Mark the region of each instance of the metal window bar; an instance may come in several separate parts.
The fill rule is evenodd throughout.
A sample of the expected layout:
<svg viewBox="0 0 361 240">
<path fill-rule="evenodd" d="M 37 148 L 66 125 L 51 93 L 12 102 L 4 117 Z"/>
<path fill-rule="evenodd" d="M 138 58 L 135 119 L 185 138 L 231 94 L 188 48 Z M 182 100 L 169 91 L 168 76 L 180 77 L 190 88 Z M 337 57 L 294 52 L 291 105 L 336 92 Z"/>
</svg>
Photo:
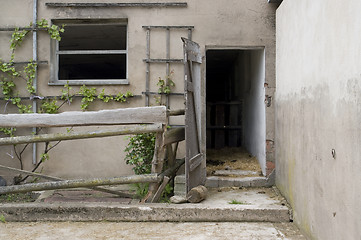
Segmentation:
<svg viewBox="0 0 361 240">
<path fill-rule="evenodd" d="M 171 25 L 169 26 L 142 26 L 143 29 L 146 29 L 146 59 L 142 59 L 146 64 L 145 90 L 145 91 L 141 93 L 145 95 L 145 106 L 149 106 L 149 95 L 155 95 L 160 94 L 155 92 L 150 92 L 150 63 L 166 63 L 166 75 L 169 76 L 170 72 L 170 63 L 183 63 L 183 59 L 170 59 L 170 35 L 171 29 L 184 29 L 188 31 L 188 39 L 192 40 L 192 32 L 195 26 L 177 26 Z M 151 41 L 150 37 L 151 29 L 164 29 L 166 33 L 166 58 L 162 59 L 154 59 L 150 58 L 150 41 Z M 174 95 L 184 95 L 184 93 L 171 93 L 166 95 L 166 108 L 169 109 L 170 101 L 169 96 Z"/>
<path fill-rule="evenodd" d="M 32 60 L 36 62 L 38 61 L 38 56 L 37 51 L 38 47 L 37 42 L 38 37 L 37 35 L 37 31 L 32 31 L 33 35 L 33 56 Z M 33 26 L 36 27 L 37 25 L 37 16 L 38 4 L 38 0 L 33 0 Z M 32 154 L 33 154 L 32 158 L 32 162 L 35 166 L 37 163 L 37 144 L 33 142 L 32 146 L 33 150 Z M 35 95 L 37 95 L 37 90 L 38 70 L 35 66 L 35 70 L 33 82 L 33 86 Z M 33 100 L 32 104 L 33 106 L 33 112 L 37 112 L 37 101 Z M 36 133 L 37 132 L 37 128 L 35 126 L 32 131 Z"/>
<path fill-rule="evenodd" d="M 105 85 L 110 85 L 129 84 L 128 77 L 128 61 L 126 61 L 126 79 L 93 79 L 71 80 L 62 80 L 58 79 L 59 67 L 59 56 L 61 55 L 92 54 L 125 54 L 127 59 L 128 51 L 128 45 L 126 45 L 126 50 L 59 50 L 59 43 L 57 40 L 56 44 L 55 59 L 56 57 L 55 72 L 55 76 L 53 81 L 49 82 L 49 85 L 63 85 L 68 83 L 68 82 L 72 85 L 102 85 L 107 84 Z M 91 24 L 86 24 L 87 26 L 92 25 L 107 24 L 105 23 L 95 23 Z M 75 23 L 70 26 L 82 26 L 82 24 L 77 24 Z M 116 23 L 119 24 L 125 24 L 123 23 Z"/>
</svg>

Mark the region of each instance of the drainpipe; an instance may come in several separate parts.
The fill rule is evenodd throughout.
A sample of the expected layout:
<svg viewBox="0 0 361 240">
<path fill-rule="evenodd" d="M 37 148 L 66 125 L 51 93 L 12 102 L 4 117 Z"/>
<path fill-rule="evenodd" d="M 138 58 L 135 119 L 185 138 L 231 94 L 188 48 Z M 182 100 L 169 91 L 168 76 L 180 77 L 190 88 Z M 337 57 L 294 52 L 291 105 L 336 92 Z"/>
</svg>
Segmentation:
<svg viewBox="0 0 361 240">
<path fill-rule="evenodd" d="M 36 62 L 37 62 L 37 31 L 35 30 L 33 30 L 33 61 Z M 33 26 L 34 28 L 38 25 L 36 25 L 37 19 L 37 0 L 33 0 Z M 35 143 L 33 143 L 32 148 L 32 162 L 34 165 L 37 164 L 37 144 Z M 37 67 L 35 70 L 35 76 L 33 81 L 33 85 L 35 90 L 35 95 L 37 95 Z M 35 98 L 34 97 L 32 104 L 33 108 L 33 112 L 36 113 L 37 111 L 37 102 Z M 34 132 L 38 131 L 37 130 L 36 126 L 32 131 Z"/>
</svg>

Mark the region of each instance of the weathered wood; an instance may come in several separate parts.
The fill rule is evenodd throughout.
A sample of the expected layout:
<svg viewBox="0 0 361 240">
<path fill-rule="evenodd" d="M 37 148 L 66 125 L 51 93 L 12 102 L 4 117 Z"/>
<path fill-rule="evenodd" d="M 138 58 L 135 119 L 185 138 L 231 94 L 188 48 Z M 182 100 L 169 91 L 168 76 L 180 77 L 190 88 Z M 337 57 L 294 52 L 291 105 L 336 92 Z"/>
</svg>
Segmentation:
<svg viewBox="0 0 361 240">
<path fill-rule="evenodd" d="M 183 59 L 172 59 L 168 58 L 170 59 L 166 58 L 168 59 L 143 59 L 144 62 L 149 63 L 183 63 Z"/>
<path fill-rule="evenodd" d="M 173 128 L 168 130 L 164 135 L 164 142 L 163 144 L 165 145 L 177 142 L 183 141 L 185 138 L 185 128 L 183 127 L 179 127 L 181 128 Z"/>
<path fill-rule="evenodd" d="M 193 203 L 198 203 L 206 199 L 208 192 L 207 188 L 201 185 L 198 186 L 193 188 L 188 192 L 186 197 L 188 202 Z"/>
<path fill-rule="evenodd" d="M 175 116 L 184 115 L 185 113 L 185 109 L 179 109 L 175 110 L 168 110 L 167 112 L 168 116 Z"/>
<path fill-rule="evenodd" d="M 161 195 L 164 190 L 170 179 L 169 177 L 165 176 L 163 179 L 163 181 L 154 195 L 151 201 L 152 203 L 157 202 L 158 202 L 161 196 Z"/>
<path fill-rule="evenodd" d="M 169 168 L 158 176 L 162 177 L 167 176 L 171 178 L 172 179 L 175 175 L 176 173 L 179 169 L 185 162 L 185 158 L 177 160 L 175 165 Z"/>
<path fill-rule="evenodd" d="M 165 106 L 157 106 L 155 107 L 150 107 L 128 108 L 83 112 L 73 111 L 56 114 L 0 114 L 0 126 L 3 127 L 46 127 L 81 126 L 100 125 L 140 124 L 151 123 L 166 123 L 167 119 Z"/>
<path fill-rule="evenodd" d="M 206 143 L 205 139 L 206 133 L 204 104 L 205 96 L 205 86 L 202 85 L 201 69 L 202 55 L 200 50 L 200 46 L 196 43 L 184 38 L 182 38 L 184 45 L 183 44 L 184 52 L 184 66 L 185 74 L 184 78 L 185 100 L 185 121 L 186 155 L 185 166 L 186 188 L 187 193 L 193 187 L 204 184 L 206 179 L 206 168 L 205 149 Z M 200 158 L 197 161 L 192 163 L 191 159 L 200 154 Z"/>
<path fill-rule="evenodd" d="M 14 172 L 21 173 L 32 176 L 40 177 L 41 178 L 50 180 L 55 181 L 63 181 L 64 179 L 56 177 L 46 175 L 38 173 L 28 171 L 14 168 L 9 167 L 1 165 L 0 164 L 0 168 L 3 169 L 9 170 Z M 113 194 L 117 195 L 120 197 L 125 197 L 129 198 L 133 197 L 133 195 L 121 192 L 111 190 L 99 187 L 91 187 L 90 189 Z"/>
<path fill-rule="evenodd" d="M 162 184 L 161 184 L 156 192 L 153 197 L 151 201 L 152 202 L 158 202 L 160 197 L 160 195 L 163 191 L 165 187 L 171 179 L 173 179 L 175 176 L 180 167 L 184 164 L 185 160 L 184 157 L 183 159 L 177 160 L 175 164 L 159 175 L 163 180 Z M 151 195 L 148 196 L 148 197 L 149 198 Z"/>
<path fill-rule="evenodd" d="M 225 126 L 225 109 L 223 104 L 218 104 L 220 105 L 216 105 L 215 110 L 216 112 L 215 117 L 216 115 L 215 124 L 217 126 Z M 225 130 L 223 129 L 219 129 L 215 130 L 215 148 L 218 149 L 223 148 L 225 145 Z"/>
<path fill-rule="evenodd" d="M 166 145 L 167 157 L 168 166 L 173 166 L 175 164 L 177 148 L 178 148 L 178 143 L 180 142 L 176 142 L 174 151 L 173 148 L 172 144 L 170 144 Z"/>
<path fill-rule="evenodd" d="M 153 28 L 168 29 L 174 28 L 177 29 L 194 29 L 194 26 L 188 26 L 172 25 L 168 25 L 164 26 L 164 25 L 159 26 L 154 25 L 150 26 L 142 26 L 142 28 L 150 29 Z"/>
<path fill-rule="evenodd" d="M 153 173 L 160 174 L 163 168 L 163 165 L 165 156 L 166 148 L 164 144 L 164 134 L 163 132 L 161 133 L 157 133 L 156 136 L 154 154 L 152 162 L 151 173 Z M 153 197 L 156 191 L 159 187 L 159 183 L 153 183 L 149 185 L 149 188 L 147 196 L 142 200 L 148 202 L 153 198 Z M 164 128 L 165 132 L 166 128 Z"/>
<path fill-rule="evenodd" d="M 163 179 L 155 174 L 147 174 L 145 175 L 135 175 L 118 177 L 110 178 L 100 178 L 71 180 L 58 181 L 54 182 L 36 183 L 21 185 L 8 186 L 4 187 L 0 187 L 0 194 L 14 193 L 18 193 L 25 192 L 46 190 L 63 189 L 71 188 L 90 187 L 109 185 L 129 184 L 136 183 L 159 183 Z"/>
<path fill-rule="evenodd" d="M 189 167 L 190 171 L 193 171 L 194 170 L 202 163 L 203 159 L 203 154 L 201 153 L 198 154 L 192 157 L 189 161 Z"/>
<path fill-rule="evenodd" d="M 41 142 L 59 141 L 68 140 L 82 139 L 95 138 L 107 137 L 120 135 L 137 134 L 141 133 L 160 132 L 163 130 L 161 122 L 157 124 L 140 125 L 130 126 L 123 126 L 112 129 L 104 130 L 91 131 L 77 132 L 61 133 L 45 134 L 38 135 L 20 136 L 12 137 L 0 138 L 0 145 L 8 145 L 28 143 Z"/>
<path fill-rule="evenodd" d="M 211 126 L 211 114 L 212 108 L 208 101 L 207 103 L 206 106 L 206 138 L 206 146 L 207 148 L 211 148 L 212 146 L 212 135 L 213 131 L 208 128 Z"/>
</svg>

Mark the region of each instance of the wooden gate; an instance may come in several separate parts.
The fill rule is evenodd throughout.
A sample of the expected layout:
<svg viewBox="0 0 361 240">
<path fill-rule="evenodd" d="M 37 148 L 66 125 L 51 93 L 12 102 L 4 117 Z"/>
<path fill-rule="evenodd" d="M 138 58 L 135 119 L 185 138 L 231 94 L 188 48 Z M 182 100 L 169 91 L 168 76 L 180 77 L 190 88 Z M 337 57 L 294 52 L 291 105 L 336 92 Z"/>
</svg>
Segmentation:
<svg viewBox="0 0 361 240">
<path fill-rule="evenodd" d="M 201 79 L 201 68 L 202 58 L 200 52 L 200 48 L 198 44 L 182 37 L 184 52 L 185 76 L 185 99 L 186 103 L 185 114 L 185 131 L 186 147 L 185 166 L 186 188 L 186 193 L 192 188 L 199 185 L 204 185 L 206 178 L 206 166 L 205 145 L 206 137 L 205 133 L 206 129 L 205 118 L 204 98 L 205 94 L 205 88 L 202 84 Z"/>
</svg>

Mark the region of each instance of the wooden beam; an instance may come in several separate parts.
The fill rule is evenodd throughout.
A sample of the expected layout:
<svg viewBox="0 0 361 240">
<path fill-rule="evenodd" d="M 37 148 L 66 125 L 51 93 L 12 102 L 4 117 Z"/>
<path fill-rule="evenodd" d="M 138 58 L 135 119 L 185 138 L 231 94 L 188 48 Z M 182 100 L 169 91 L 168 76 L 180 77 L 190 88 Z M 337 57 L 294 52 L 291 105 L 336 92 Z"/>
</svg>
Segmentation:
<svg viewBox="0 0 361 240">
<path fill-rule="evenodd" d="M 168 117 L 169 116 L 177 116 L 184 115 L 185 113 L 185 109 L 179 109 L 175 110 L 167 110 Z"/>
<path fill-rule="evenodd" d="M 183 159 L 176 160 L 176 164 L 173 166 L 169 168 L 158 176 L 162 176 L 161 177 L 167 176 L 171 178 L 173 178 L 174 177 L 176 173 L 179 169 L 185 162 L 185 158 L 181 158 Z"/>
<path fill-rule="evenodd" d="M 183 127 L 179 127 L 181 128 L 174 128 L 170 129 L 166 132 L 165 133 L 164 138 L 164 142 L 163 144 L 165 145 L 181 141 L 185 140 L 185 128 Z"/>
<path fill-rule="evenodd" d="M 21 185 L 8 186 L 0 187 L 0 194 L 14 193 L 18 193 L 25 192 L 46 190 L 63 189 L 71 188 L 90 187 L 109 185 L 129 184 L 136 183 L 156 183 L 160 182 L 162 178 L 156 174 L 147 174 L 145 175 L 135 175 L 118 177 L 110 178 L 100 178 L 86 179 L 68 180 L 52 182 L 36 183 Z"/>
<path fill-rule="evenodd" d="M 143 59 L 144 62 L 149 63 L 183 63 L 183 59 Z"/>
<path fill-rule="evenodd" d="M 21 173 L 28 175 L 37 177 L 54 181 L 63 181 L 64 179 L 56 177 L 46 175 L 38 173 L 28 171 L 14 168 L 9 167 L 1 165 L 0 166 L 1 169 L 9 170 L 14 172 Z M 99 187 L 91 187 L 90 189 L 117 195 L 120 197 L 132 198 L 133 196 L 133 195 L 126 193 L 116 191 Z"/>
<path fill-rule="evenodd" d="M 0 145 L 8 145 L 29 143 L 57 141 L 70 140 L 80 139 L 97 138 L 124 135 L 145 133 L 156 132 L 163 132 L 163 124 L 159 123 L 155 124 L 124 126 L 118 127 L 114 129 L 104 130 L 91 131 L 77 132 L 61 133 L 45 134 L 38 135 L 20 136 L 12 137 L 0 138 Z"/>
<path fill-rule="evenodd" d="M 194 29 L 194 26 L 190 26 L 189 24 L 189 26 L 173 25 L 163 26 L 165 25 L 153 25 L 151 26 L 142 26 L 142 28 L 149 29 L 155 28 L 164 29 L 173 29 L 171 28 L 178 29 Z"/>
<path fill-rule="evenodd" d="M 164 190 L 170 179 L 169 177 L 165 176 L 163 179 L 163 181 L 154 195 L 151 201 L 152 203 L 157 202 L 158 202 L 161 196 L 161 195 Z"/>
<path fill-rule="evenodd" d="M 72 111 L 55 114 L 39 114 L 35 113 L 31 114 L 0 114 L 0 127 L 52 127 L 75 126 L 105 125 L 137 124 L 154 123 L 166 123 L 167 119 L 165 106 L 157 106 L 155 107 L 123 108 L 118 109 L 84 112 Z"/>
</svg>

